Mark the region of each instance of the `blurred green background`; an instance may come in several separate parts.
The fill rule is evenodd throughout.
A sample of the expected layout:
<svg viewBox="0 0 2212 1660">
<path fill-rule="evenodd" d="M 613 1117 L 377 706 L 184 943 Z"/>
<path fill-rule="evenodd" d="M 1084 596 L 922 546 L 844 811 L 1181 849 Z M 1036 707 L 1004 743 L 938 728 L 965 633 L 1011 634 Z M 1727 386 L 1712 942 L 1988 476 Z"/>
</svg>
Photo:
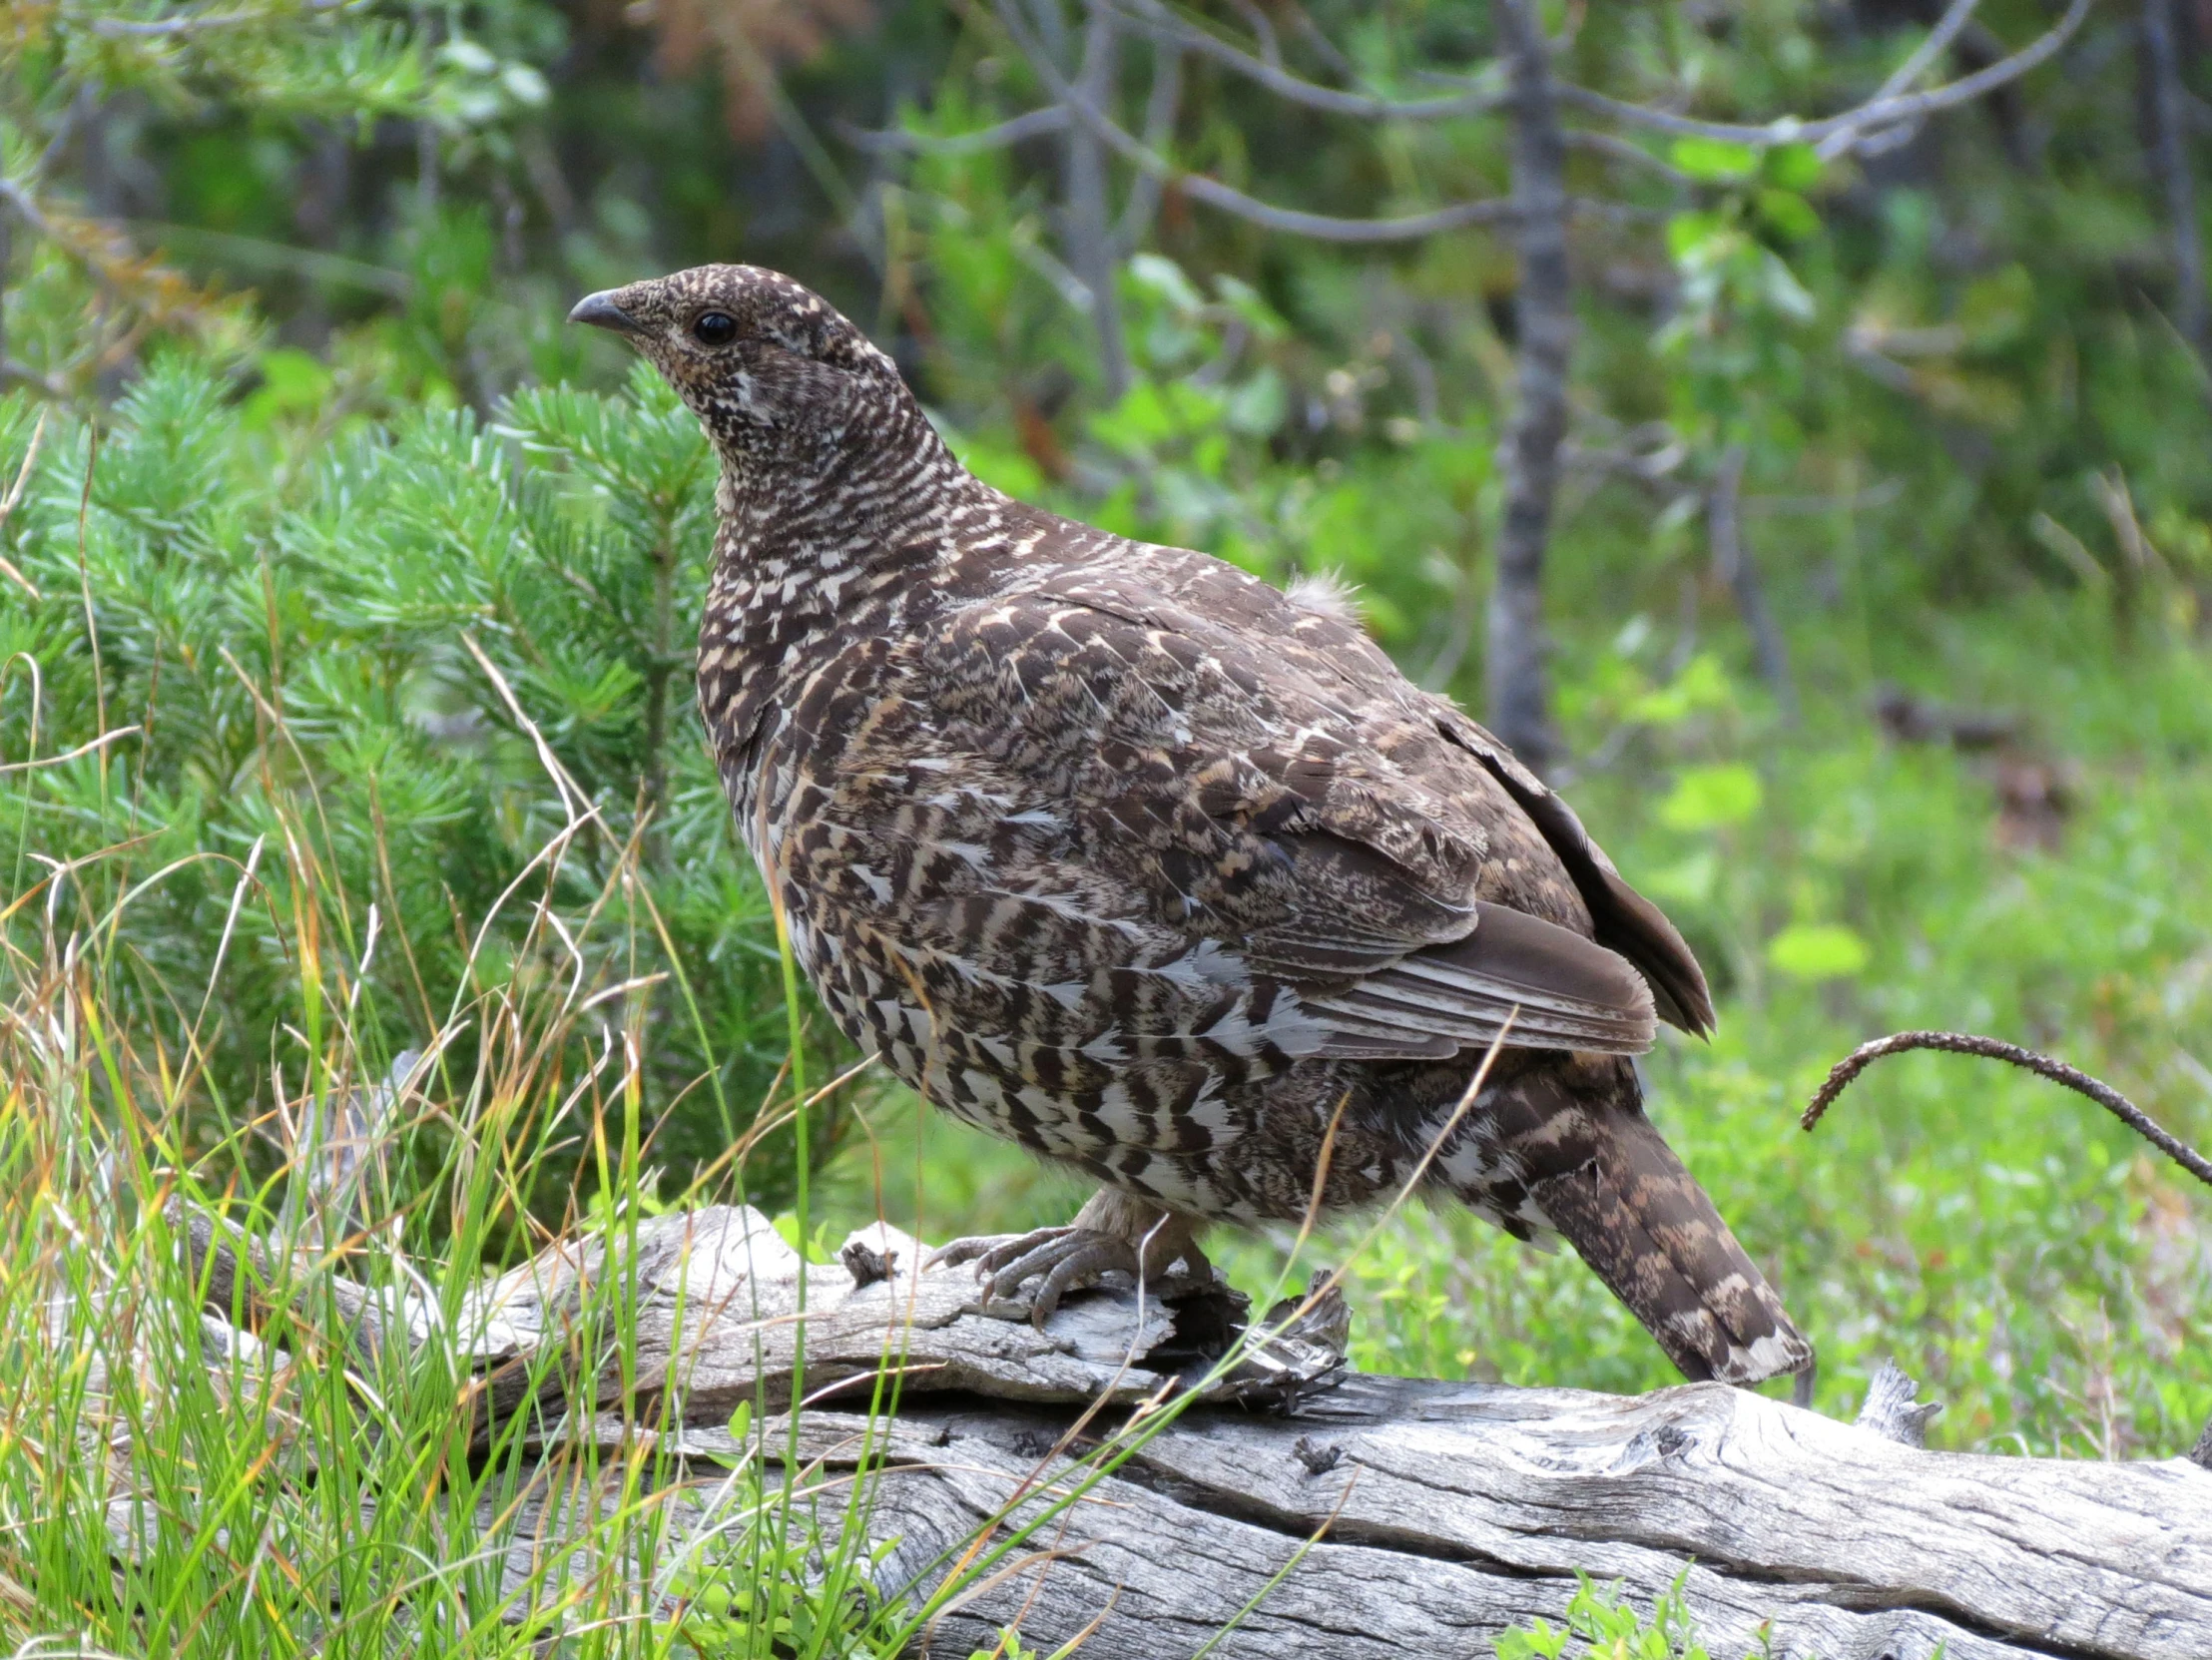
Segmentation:
<svg viewBox="0 0 2212 1660">
<path fill-rule="evenodd" d="M 585 290 L 712 259 L 773 265 L 822 289 L 891 350 L 973 469 L 1004 488 L 1107 527 L 1211 550 L 1276 579 L 1333 570 L 1407 673 L 1479 711 L 1523 309 L 1511 226 L 1479 223 L 1390 242 L 1330 241 L 1256 225 L 1080 136 L 1037 53 L 1181 174 L 1324 216 L 1386 217 L 1505 195 L 1513 179 L 1496 18 L 1480 0 L 1271 0 L 1113 14 L 1033 0 L 1013 11 L 871 0 L 497 0 L 474 4 L 23 0 L 0 21 L 0 226 L 5 226 L 0 730 L 10 762 L 138 730 L 27 780 L 5 808 L 20 896 L 62 861 L 89 921 L 160 871 L 102 970 L 130 1063 L 158 1072 L 214 984 L 213 1062 L 191 1085 L 208 1141 L 281 1092 L 303 955 L 281 902 L 230 913 L 237 861 L 311 802 L 325 880 L 354 899 L 364 1041 L 386 1055 L 423 1040 L 472 974 L 494 990 L 505 959 L 470 933 L 584 800 L 600 817 L 549 904 L 591 913 L 623 842 L 641 847 L 619 967 L 650 1001 L 642 1084 L 662 1197 L 705 1178 L 777 1088 L 788 1031 L 770 919 L 701 746 L 688 660 L 711 530 L 712 463 L 689 417 L 613 343 L 562 322 Z M 1924 1055 L 1883 1064 L 1808 1138 L 1794 1116 L 1830 1064 L 1866 1036 L 1921 1025 L 1980 1030 L 2050 1049 L 2113 1082 L 2187 1139 L 2212 1137 L 2212 391 L 2201 250 L 2212 136 L 2212 3 L 2099 4 L 2031 74 L 1838 152 L 1612 123 L 1565 103 L 1574 347 L 1545 587 L 1558 782 L 1624 870 L 1680 922 L 1716 981 L 1721 1034 L 1651 1057 L 1652 1110 L 1823 1348 L 1822 1407 L 1846 1411 L 1885 1355 L 1925 1380 L 1941 1445 L 2102 1456 L 2184 1450 L 2212 1410 L 2212 1274 L 2205 1198 L 2087 1103 L 1995 1066 Z M 2055 6 L 1988 0 L 1955 27 L 1908 0 L 1703 0 L 1546 9 L 1561 80 L 1651 111 L 1749 125 L 1848 109 L 1911 64 L 1926 87 L 1981 72 L 2060 22 Z M 1410 1213 L 1356 1268 L 1357 1359 L 1375 1368 L 1629 1389 L 1670 1382 L 1665 1361 L 1572 1257 L 1540 1257 L 1458 1215 Z M 1064 1219 L 1080 1191 L 865 1078 L 818 1128 L 815 1215 L 838 1235 L 878 1207 L 931 1236 Z M 1360 102 L 1461 100 L 1448 119 L 1316 108 L 1247 74 L 1253 65 Z M 754 1144 L 742 1175 L 754 1197 L 790 1203 L 792 1147 L 784 1134 Z M 1224 1252 L 1241 1281 L 1263 1288 L 1288 1241 L 1253 1238 Z M 549 1223 L 574 1206 L 590 1171 L 527 1197 Z M 850 1059 L 816 1015 L 811 1077 Z M 1249 60 L 1163 43 L 1194 26 Z"/>
</svg>

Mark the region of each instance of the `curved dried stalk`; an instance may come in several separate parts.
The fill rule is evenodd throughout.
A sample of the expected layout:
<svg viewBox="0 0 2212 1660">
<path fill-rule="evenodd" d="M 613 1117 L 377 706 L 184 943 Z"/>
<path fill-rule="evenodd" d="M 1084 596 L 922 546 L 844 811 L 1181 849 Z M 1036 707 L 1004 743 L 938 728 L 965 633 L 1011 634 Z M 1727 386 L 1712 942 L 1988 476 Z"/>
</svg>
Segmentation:
<svg viewBox="0 0 2212 1660">
<path fill-rule="evenodd" d="M 1802 1129 L 1812 1130 L 1833 1103 L 1869 1064 L 1888 1055 L 1918 1049 L 1944 1051 L 2000 1060 L 2062 1085 L 2096 1102 L 2200 1181 L 2212 1186 L 2212 1163 L 2161 1127 L 2136 1105 L 2104 1082 L 2051 1057 L 1999 1039 L 1948 1031 L 1913 1030 L 1866 1042 L 1837 1064 L 1809 1102 L 1801 1120 Z"/>
</svg>

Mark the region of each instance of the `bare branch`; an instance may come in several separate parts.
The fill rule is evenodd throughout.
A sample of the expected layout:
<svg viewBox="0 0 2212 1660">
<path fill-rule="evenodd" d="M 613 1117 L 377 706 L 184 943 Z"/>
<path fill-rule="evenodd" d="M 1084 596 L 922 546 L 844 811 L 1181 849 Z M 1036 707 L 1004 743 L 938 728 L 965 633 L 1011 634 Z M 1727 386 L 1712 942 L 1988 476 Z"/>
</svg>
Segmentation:
<svg viewBox="0 0 2212 1660">
<path fill-rule="evenodd" d="M 1268 66 L 1280 69 L 1282 65 L 1281 45 L 1272 22 L 1255 0 L 1229 0 L 1232 6 L 1250 27 L 1261 44 L 1261 57 Z"/>
<path fill-rule="evenodd" d="M 153 38 L 173 38 L 212 30 L 272 21 L 268 13 L 253 11 L 235 11 L 227 13 L 205 13 L 139 21 L 103 18 L 91 20 L 90 31 L 100 39 Z"/>
<path fill-rule="evenodd" d="M 941 155 L 964 155 L 1005 148 L 1038 137 L 1063 132 L 1070 122 L 1066 110 L 1056 105 L 1034 110 L 973 132 L 942 136 L 916 133 L 900 129 L 872 130 L 843 125 L 839 134 L 857 148 L 873 152 L 896 152 Z"/>
<path fill-rule="evenodd" d="M 2020 51 L 1969 76 L 1928 91 L 1871 100 L 1836 116 L 1811 121 L 1789 116 L 1759 125 L 1699 120 L 1647 108 L 1563 82 L 1556 89 L 1561 103 L 1628 125 L 1685 137 L 1711 138 L 1761 148 L 1797 143 L 1814 145 L 1830 156 L 1841 154 L 1875 131 L 1919 120 L 1972 101 L 2028 73 L 2050 59 L 2070 40 L 2089 10 L 2091 0 L 2071 0 L 2064 15 L 2048 32 Z"/>
<path fill-rule="evenodd" d="M 1570 147 L 1629 163 L 1657 174 L 1672 184 L 1686 187 L 1695 183 L 1691 176 L 1667 161 L 1631 141 L 1611 133 L 1589 130 L 1568 130 L 1563 136 Z"/>
<path fill-rule="evenodd" d="M 1875 100 L 1861 108 L 1851 126 L 1823 139 L 1813 140 L 1825 160 L 1844 153 L 1866 137 L 1878 137 L 1880 129 L 1907 124 L 1974 101 L 2026 75 L 2057 54 L 2073 36 L 2088 13 L 2092 0 L 2072 0 L 2054 28 L 2020 51 L 1959 80 L 1925 92 Z"/>
<path fill-rule="evenodd" d="M 37 234 L 51 239 L 54 235 L 54 230 L 37 199 L 25 188 L 4 176 L 0 176 L 0 205 L 13 211 Z"/>
<path fill-rule="evenodd" d="M 2199 1180 L 2212 1186 L 2212 1163 L 2165 1130 L 2123 1095 L 2095 1078 L 2049 1056 L 1998 1039 L 1947 1031 L 1917 1030 L 1897 1033 L 1862 1045 L 1834 1067 L 1803 1113 L 1802 1127 L 1810 1132 L 1843 1091 L 1872 1061 L 1897 1053 L 1921 1048 L 2001 1060 L 2072 1089 L 2100 1105 Z"/>
<path fill-rule="evenodd" d="M 1178 47 L 1155 41 L 1154 46 L 1154 70 L 1145 113 L 1142 143 L 1155 153 L 1171 141 L 1180 106 L 1183 54 Z M 1135 249 L 1148 235 L 1157 213 L 1162 191 L 1162 177 L 1139 168 L 1136 173 L 1117 228 L 1117 244 L 1125 254 Z"/>
<path fill-rule="evenodd" d="M 1977 9 L 1980 0 L 1954 0 L 1919 48 L 1885 80 L 1870 102 L 1877 104 L 1910 91 L 1935 60 L 1950 46 Z"/>
<path fill-rule="evenodd" d="M 1462 203 L 1423 213 L 1385 219 L 1353 219 L 1273 206 L 1205 175 L 1186 173 L 1114 123 L 1062 74 L 1008 0 L 994 0 L 996 13 L 1011 38 L 1061 107 L 1125 160 L 1196 201 L 1270 229 L 1335 243 L 1366 244 L 1410 240 L 1477 224 L 1502 223 L 1512 218 L 1515 210 L 1510 201 L 1491 199 Z"/>
<path fill-rule="evenodd" d="M 1479 87 L 1447 96 L 1420 100 L 1396 100 L 1370 94 L 1343 92 L 1305 79 L 1282 69 L 1278 53 L 1261 58 L 1175 17 L 1159 0 L 1098 0 L 1156 40 L 1205 56 L 1292 102 L 1326 112 L 1365 119 L 1421 120 L 1453 119 L 1484 114 L 1502 108 L 1510 96 L 1503 86 Z"/>
</svg>

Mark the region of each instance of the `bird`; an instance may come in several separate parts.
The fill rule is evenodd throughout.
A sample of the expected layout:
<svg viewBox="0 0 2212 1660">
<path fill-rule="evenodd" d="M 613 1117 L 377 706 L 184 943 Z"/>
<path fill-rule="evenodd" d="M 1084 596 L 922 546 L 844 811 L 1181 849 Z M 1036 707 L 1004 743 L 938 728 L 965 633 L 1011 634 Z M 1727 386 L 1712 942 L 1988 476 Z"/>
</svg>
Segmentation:
<svg viewBox="0 0 2212 1660">
<path fill-rule="evenodd" d="M 1413 686 L 1366 632 L 1344 588 L 1323 578 L 1281 588 L 1203 552 L 1140 542 L 1044 511 L 981 482 L 956 459 L 887 354 L 818 293 L 763 267 L 710 265 L 585 295 L 570 318 L 623 335 L 698 416 L 718 456 L 717 527 L 696 659 L 698 703 L 740 835 L 785 914 L 793 952 L 837 1027 L 936 1108 L 1098 1183 L 1069 1226 L 953 1243 L 940 1259 L 974 1263 L 987 1313 L 1024 1306 L 1041 1325 L 1064 1295 L 1121 1274 L 1211 1276 L 1202 1233 L 1376 1208 L 1400 1192 L 1465 1206 L 1523 1241 L 1567 1240 L 1687 1378 L 1745 1384 L 1810 1368 L 1813 1353 L 1776 1294 L 1645 1113 L 1635 1063 L 1663 1021 L 1704 1036 L 1715 1020 L 1705 974 L 1675 926 L 1622 878 L 1564 801 L 1455 704 Z"/>
</svg>

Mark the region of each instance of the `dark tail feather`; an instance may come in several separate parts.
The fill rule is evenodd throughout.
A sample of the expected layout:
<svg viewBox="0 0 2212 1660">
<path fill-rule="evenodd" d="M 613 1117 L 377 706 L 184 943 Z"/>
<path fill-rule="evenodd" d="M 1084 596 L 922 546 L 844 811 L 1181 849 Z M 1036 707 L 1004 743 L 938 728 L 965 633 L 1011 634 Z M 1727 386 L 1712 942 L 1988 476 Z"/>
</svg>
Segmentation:
<svg viewBox="0 0 2212 1660">
<path fill-rule="evenodd" d="M 1645 1327 L 1687 1378 L 1745 1384 L 1804 1370 L 1813 1360 L 1813 1348 L 1792 1324 L 1778 1297 L 1732 1235 L 1700 1187 L 1640 1111 L 1603 1112 L 1594 1154 L 1576 1169 L 1534 1183 L 1529 1195 L 1564 1237 Z"/>
</svg>

